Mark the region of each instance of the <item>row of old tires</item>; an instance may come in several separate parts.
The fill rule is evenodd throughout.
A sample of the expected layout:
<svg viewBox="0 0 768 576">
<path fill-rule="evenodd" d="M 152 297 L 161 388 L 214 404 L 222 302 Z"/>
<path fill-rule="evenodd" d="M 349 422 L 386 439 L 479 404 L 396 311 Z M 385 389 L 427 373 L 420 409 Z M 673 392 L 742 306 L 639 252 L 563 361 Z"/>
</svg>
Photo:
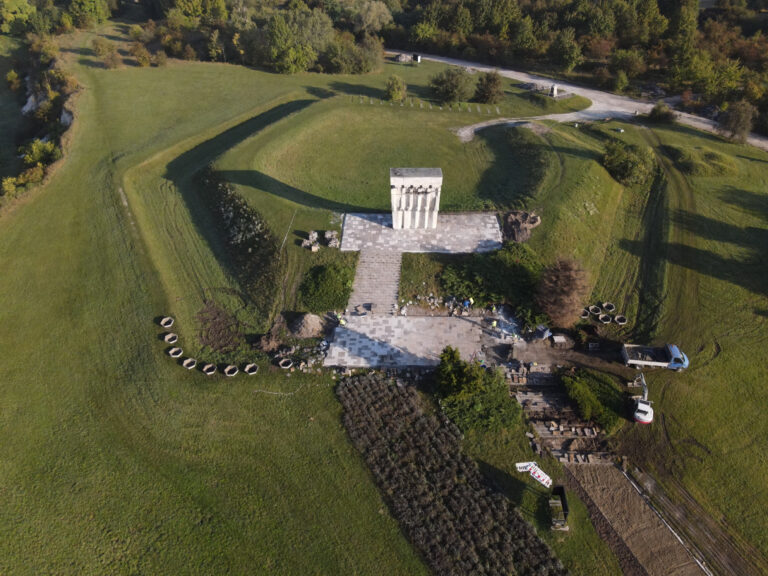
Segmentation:
<svg viewBox="0 0 768 576">
<path fill-rule="evenodd" d="M 212 363 L 206 363 L 199 368 L 206 376 L 212 376 L 217 373 L 218 367 Z M 241 371 L 235 364 L 229 364 L 222 369 L 222 373 L 228 377 L 234 377 Z M 181 365 L 188 370 L 192 370 L 198 366 L 198 361 L 190 356 L 181 361 Z M 183 355 L 183 348 L 176 346 L 172 346 L 167 352 L 170 357 L 176 359 L 181 359 Z M 243 372 L 250 376 L 257 374 L 259 369 L 258 365 L 254 363 L 248 363 L 243 368 Z M 173 332 L 168 332 L 163 335 L 163 340 L 167 343 L 173 345 L 178 342 L 178 335 Z M 171 329 L 174 323 L 174 318 L 167 316 L 160 319 L 160 325 L 167 330 Z"/>
<path fill-rule="evenodd" d="M 587 308 L 583 308 L 580 317 L 583 321 L 593 317 L 602 324 L 610 324 L 613 322 L 620 326 L 627 325 L 627 319 L 624 315 L 618 314 L 614 314 L 616 310 L 616 306 L 610 302 L 604 302 L 599 305 L 591 305 Z"/>
</svg>

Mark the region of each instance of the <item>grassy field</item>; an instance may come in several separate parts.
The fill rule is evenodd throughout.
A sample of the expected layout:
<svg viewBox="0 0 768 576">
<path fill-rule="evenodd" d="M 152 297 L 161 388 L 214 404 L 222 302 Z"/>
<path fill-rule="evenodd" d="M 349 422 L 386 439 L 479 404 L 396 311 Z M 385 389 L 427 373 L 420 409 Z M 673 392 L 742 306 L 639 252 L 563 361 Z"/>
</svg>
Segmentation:
<svg viewBox="0 0 768 576">
<path fill-rule="evenodd" d="M 82 86 L 66 160 L 48 185 L 31 193 L 14 211 L 0 216 L 0 258 L 11 271 L 0 279 L 0 346 L 6 358 L 0 396 L 0 432 L 17 440 L 7 445 L 0 463 L 0 492 L 5 496 L 0 518 L 0 573 L 295 573 L 420 574 L 425 569 L 390 517 L 362 462 L 349 444 L 339 423 L 339 409 L 329 376 L 276 373 L 265 366 L 257 379 L 225 381 L 183 371 L 164 354 L 155 317 L 174 313 L 185 349 L 197 350 L 195 316 L 203 301 L 212 298 L 246 317 L 233 282 L 216 260 L 220 247 L 200 203 L 193 174 L 225 153 L 273 124 L 324 101 L 317 89 L 341 79 L 314 75 L 283 77 L 225 65 L 171 63 L 166 69 L 102 69 L 88 49 L 92 33 L 68 37 L 63 51 Z M 330 252 L 312 256 L 295 245 L 303 230 L 339 227 L 337 215 L 274 196 L 266 203 L 253 199 L 285 246 L 282 257 L 290 260 L 284 291 L 290 308 L 291 288 L 309 265 L 333 257 Z M 363 85 L 384 85 L 384 74 L 354 79 Z M 405 70 L 405 74 L 426 79 L 431 67 Z"/>
<path fill-rule="evenodd" d="M 652 372 L 648 377 L 658 416 L 654 426 L 629 428 L 623 436 L 623 448 L 642 465 L 655 471 L 672 489 L 680 485 L 725 525 L 741 548 L 767 566 L 768 547 L 761 510 L 768 506 L 768 491 L 759 479 L 768 477 L 768 464 L 763 456 L 768 423 L 761 415 L 768 401 L 765 390 L 768 331 L 768 269 L 765 262 L 768 243 L 768 155 L 753 148 L 731 144 L 716 137 L 678 126 L 651 128 L 613 122 L 578 131 L 570 126 L 552 126 L 541 152 L 551 157 L 547 186 L 524 204 L 542 214 L 543 224 L 535 230 L 530 243 L 545 260 L 564 255 L 577 257 L 591 274 L 594 302 L 612 300 L 631 321 L 624 330 L 614 330 L 616 336 L 635 342 L 678 342 L 691 359 L 691 368 L 684 373 Z M 601 141 L 617 136 L 631 143 L 653 147 L 662 170 L 649 187 L 624 189 L 612 181 L 599 165 Z M 403 264 L 402 296 L 439 290 L 439 273 L 451 257 L 432 255 L 407 255 Z"/>
<path fill-rule="evenodd" d="M 465 450 L 473 458 L 478 461 L 482 472 L 494 481 L 516 505 L 523 516 L 537 528 L 537 532 L 553 549 L 557 555 L 573 574 L 608 575 L 621 573 L 618 561 L 606 544 L 600 538 L 592 527 L 586 507 L 572 492 L 567 492 L 570 514 L 568 520 L 569 532 L 559 532 L 550 530 L 551 520 L 548 502 L 551 492 L 528 476 L 517 472 L 515 462 L 536 461 L 551 475 L 555 483 L 562 483 L 564 472 L 561 464 L 553 458 L 534 454 L 525 435 L 526 429 L 521 420 L 520 426 L 496 432 L 470 431 L 465 438 Z"/>
<path fill-rule="evenodd" d="M 442 65 L 386 65 L 381 73 L 360 77 L 307 74 L 285 77 L 223 64 L 171 63 L 167 68 L 104 70 L 92 55 L 88 33 L 68 37 L 63 51 L 82 85 L 67 159 L 47 186 L 33 192 L 12 213 L 0 214 L 0 257 L 11 274 L 0 276 L 0 347 L 6 359 L 0 393 L 0 430 L 9 441 L 0 464 L 0 572 L 157 573 L 423 573 L 425 568 L 404 539 L 343 432 L 330 377 L 287 375 L 266 368 L 257 379 L 223 382 L 184 372 L 164 355 L 153 317 L 173 313 L 186 350 L 198 351 L 196 314 L 210 298 L 226 307 L 254 331 L 262 329 L 219 260 L 223 250 L 202 204 L 194 175 L 212 162 L 267 219 L 286 262 L 279 307 L 296 308 L 296 286 L 309 266 L 341 257 L 328 249 L 313 255 L 298 246 L 307 230 L 339 229 L 341 210 L 387 208 L 386 169 L 393 163 L 441 165 L 446 173 L 445 209 L 527 206 L 543 216 L 530 244 L 547 263 L 562 255 L 578 258 L 591 274 L 594 298 L 612 298 L 631 319 L 630 336 L 646 341 L 678 341 L 691 358 L 692 368 L 685 374 L 653 373 L 648 379 L 659 416 L 655 426 L 630 430 L 624 440 L 645 465 L 681 482 L 714 515 L 724 518 L 736 533 L 768 556 L 762 511 L 768 507 L 765 417 L 768 290 L 765 251 L 768 244 L 768 155 L 679 127 L 645 129 L 610 123 L 591 131 L 554 125 L 541 134 L 496 128 L 462 146 L 449 130 L 496 114 L 429 108 L 427 81 Z M 567 536 L 547 534 L 541 510 L 542 492 L 516 478 L 505 486 L 575 574 L 615 573 L 616 565 L 585 519 L 584 507 L 573 503 L 575 529 Z M 624 190 L 599 165 L 603 139 L 621 125 L 625 140 L 653 146 L 664 169 L 650 190 Z M 468 450 L 498 478 L 513 478 L 513 456 L 527 454 L 523 436 L 516 433 L 500 438 L 468 438 Z M 693 145 L 730 157 L 735 170 L 723 175 L 696 176 L 673 152 Z M 500 114 L 515 116 L 559 111 L 584 102 L 538 102 L 509 83 Z M 387 76 L 395 71 L 406 79 L 415 106 L 379 104 Z M 535 156 L 545 167 L 534 180 L 523 164 Z M 0 91 L 0 105 L 12 107 L 6 93 Z M 122 34 L 120 25 L 101 33 Z"/>
</svg>

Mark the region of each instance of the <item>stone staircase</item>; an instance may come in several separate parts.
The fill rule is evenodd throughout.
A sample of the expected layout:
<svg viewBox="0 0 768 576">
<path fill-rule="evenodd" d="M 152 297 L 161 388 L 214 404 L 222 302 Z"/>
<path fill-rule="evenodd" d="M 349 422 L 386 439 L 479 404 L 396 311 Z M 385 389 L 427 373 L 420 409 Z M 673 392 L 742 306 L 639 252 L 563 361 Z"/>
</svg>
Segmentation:
<svg viewBox="0 0 768 576">
<path fill-rule="evenodd" d="M 378 250 L 365 248 L 360 251 L 352 293 L 349 300 L 348 309 L 353 315 L 357 306 L 362 306 L 367 312 L 371 312 L 371 305 L 374 305 L 373 309 L 376 314 L 391 314 L 397 310 L 397 302 L 401 267 L 402 253 L 394 250 Z"/>
</svg>

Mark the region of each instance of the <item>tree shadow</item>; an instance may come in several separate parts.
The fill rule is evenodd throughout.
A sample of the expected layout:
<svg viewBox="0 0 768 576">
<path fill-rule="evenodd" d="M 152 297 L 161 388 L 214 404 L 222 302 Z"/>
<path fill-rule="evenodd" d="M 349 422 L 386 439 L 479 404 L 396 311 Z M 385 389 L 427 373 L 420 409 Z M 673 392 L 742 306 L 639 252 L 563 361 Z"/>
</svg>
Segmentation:
<svg viewBox="0 0 768 576">
<path fill-rule="evenodd" d="M 329 86 L 333 91 L 349 95 L 353 95 L 379 99 L 384 97 L 384 92 L 381 90 L 370 86 L 355 84 L 339 81 L 334 81 L 329 84 Z"/>
<path fill-rule="evenodd" d="M 265 112 L 246 120 L 208 140 L 201 143 L 174 159 L 166 167 L 165 177 L 172 182 L 181 195 L 189 210 L 193 224 L 200 235 L 207 243 L 217 259 L 235 276 L 234 264 L 222 238 L 218 231 L 219 227 L 216 217 L 210 210 L 210 202 L 207 197 L 208 191 L 203 189 L 198 183 L 198 176 L 204 169 L 223 153 L 258 132 L 290 115 L 304 110 L 318 100 L 304 99 L 281 104 Z"/>
<path fill-rule="evenodd" d="M 742 258 L 730 258 L 707 250 L 678 243 L 663 243 L 660 253 L 670 263 L 693 270 L 703 275 L 722 280 L 761 295 L 768 295 L 768 259 L 765 254 L 768 249 L 768 230 L 753 227 L 741 228 L 703 216 L 682 211 L 677 211 L 672 216 L 673 222 L 680 227 L 705 239 L 733 244 L 748 251 L 748 255 Z M 619 242 L 621 248 L 633 254 L 641 256 L 643 252 L 642 242 L 624 239 Z"/>
<path fill-rule="evenodd" d="M 732 187 L 730 187 L 719 194 L 719 199 L 728 204 L 741 208 L 746 211 L 758 215 L 768 222 L 768 194 L 761 194 Z"/>
<path fill-rule="evenodd" d="M 479 470 L 489 484 L 491 488 L 507 497 L 515 506 L 519 510 L 523 510 L 534 516 L 539 526 L 548 526 L 551 521 L 547 495 L 519 478 L 513 477 L 509 473 L 481 460 L 477 460 Z M 526 494 L 532 495 L 535 503 L 531 509 L 523 506 Z"/>
<path fill-rule="evenodd" d="M 334 91 L 326 89 L 321 87 L 313 86 L 304 86 L 307 93 L 319 99 L 325 99 L 330 98 L 336 95 Z"/>
<path fill-rule="evenodd" d="M 352 212 L 365 210 L 365 208 L 357 205 L 330 200 L 296 188 L 257 170 L 224 170 L 217 172 L 222 178 L 232 183 L 249 187 L 266 192 L 301 205 L 308 207 L 339 212 Z"/>
</svg>

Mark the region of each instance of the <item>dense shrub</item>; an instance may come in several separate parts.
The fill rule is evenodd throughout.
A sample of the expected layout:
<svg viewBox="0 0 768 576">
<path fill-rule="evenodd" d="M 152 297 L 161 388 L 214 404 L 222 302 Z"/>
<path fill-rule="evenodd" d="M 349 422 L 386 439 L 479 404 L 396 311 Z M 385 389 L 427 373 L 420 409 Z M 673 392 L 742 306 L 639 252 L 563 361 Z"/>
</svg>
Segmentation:
<svg viewBox="0 0 768 576">
<path fill-rule="evenodd" d="M 115 69 L 121 66 L 123 62 L 123 60 L 117 50 L 106 55 L 103 60 L 104 66 L 108 69 Z"/>
<path fill-rule="evenodd" d="M 39 139 L 35 139 L 18 150 L 22 157 L 24 164 L 29 167 L 49 164 L 61 158 L 61 152 L 55 142 L 51 141 L 44 141 Z"/>
<path fill-rule="evenodd" d="M 437 392 L 441 399 L 440 404 L 447 416 L 464 431 L 471 429 L 493 430 L 513 426 L 520 417 L 519 406 L 509 397 L 509 389 L 502 374 L 496 370 L 488 370 L 476 362 L 464 362 L 456 349 L 449 347 L 441 353 L 441 361 L 436 372 L 435 380 Z"/>
<path fill-rule="evenodd" d="M 94 38 L 91 44 L 93 50 L 96 55 L 100 57 L 104 57 L 109 54 L 117 51 L 117 45 L 102 37 L 98 36 Z"/>
<path fill-rule="evenodd" d="M 407 87 L 403 79 L 396 75 L 391 75 L 388 79 L 386 85 L 385 98 L 390 101 L 395 102 L 400 102 L 404 100 L 406 96 Z"/>
<path fill-rule="evenodd" d="M 274 306 L 281 267 L 277 245 L 270 231 L 259 212 L 250 206 L 243 198 L 238 195 L 231 184 L 223 180 L 209 166 L 202 175 L 201 182 L 204 189 L 202 196 L 208 203 L 210 209 L 216 217 L 217 228 L 222 235 L 226 246 L 227 257 L 226 261 L 230 266 L 245 295 L 266 317 L 270 315 Z"/>
<path fill-rule="evenodd" d="M 447 265 L 441 277 L 441 285 L 445 293 L 460 298 L 472 296 L 478 304 L 505 303 L 515 308 L 529 304 L 532 300 L 543 268 L 535 252 L 525 244 L 515 243 L 506 243 L 502 249 L 496 252 L 476 254 L 465 258 L 459 263 Z"/>
<path fill-rule="evenodd" d="M 501 75 L 496 71 L 493 71 L 481 74 L 478 80 L 474 97 L 476 101 L 489 104 L 494 104 L 502 100 L 504 93 Z"/>
<path fill-rule="evenodd" d="M 649 121 L 661 124 L 669 124 L 674 122 L 676 118 L 675 112 L 663 101 L 659 101 L 652 109 L 648 116 Z"/>
<path fill-rule="evenodd" d="M 143 44 L 139 42 L 136 42 L 131 45 L 130 53 L 136 60 L 137 64 L 141 67 L 148 67 L 151 63 L 151 54 Z"/>
<path fill-rule="evenodd" d="M 473 84 L 472 79 L 468 72 L 462 68 L 451 67 L 433 76 L 430 81 L 430 86 L 437 100 L 447 104 L 465 101 L 469 100 L 473 93 Z"/>
<path fill-rule="evenodd" d="M 613 139 L 606 146 L 606 152 L 603 158 L 603 164 L 613 178 L 625 185 L 641 185 L 647 182 L 655 171 L 656 166 L 653 153 L 649 148 L 626 144 L 619 140 Z"/>
<path fill-rule="evenodd" d="M 319 313 L 342 309 L 346 306 L 351 293 L 354 276 L 354 269 L 350 266 L 345 266 L 337 263 L 333 263 L 328 265 L 316 266 L 310 269 L 306 275 L 300 287 L 300 301 L 310 312 Z"/>
<path fill-rule="evenodd" d="M 616 384 L 610 376 L 586 370 L 580 369 L 573 374 L 562 377 L 562 381 L 571 400 L 575 403 L 582 418 L 596 423 L 609 433 L 614 431 L 620 423 L 627 411 L 628 398 Z"/>
<path fill-rule="evenodd" d="M 566 573 L 552 553 L 504 496 L 491 489 L 473 461 L 461 452 L 460 431 L 448 420 L 424 408 L 414 386 L 399 386 L 376 373 L 349 378 L 338 385 L 337 394 L 344 408 L 343 423 L 352 442 L 362 454 L 393 514 L 408 537 L 422 555 L 434 574 L 508 574 L 549 576 Z"/>
</svg>

